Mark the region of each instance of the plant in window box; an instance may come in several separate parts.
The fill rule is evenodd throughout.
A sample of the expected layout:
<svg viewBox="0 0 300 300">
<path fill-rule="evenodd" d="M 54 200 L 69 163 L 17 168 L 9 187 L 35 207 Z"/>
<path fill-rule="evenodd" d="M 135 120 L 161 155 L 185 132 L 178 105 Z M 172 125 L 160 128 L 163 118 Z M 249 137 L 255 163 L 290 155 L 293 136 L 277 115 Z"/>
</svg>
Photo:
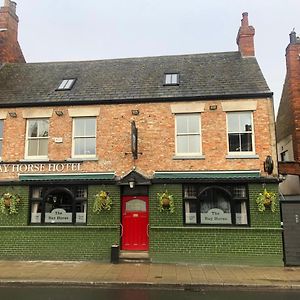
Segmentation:
<svg viewBox="0 0 300 300">
<path fill-rule="evenodd" d="M 166 190 L 162 193 L 157 193 L 158 198 L 159 202 L 159 211 L 161 212 L 166 211 L 172 213 L 176 212 L 175 211 L 174 198 L 172 194 L 171 194 Z"/>
<path fill-rule="evenodd" d="M 0 198 L 0 212 L 7 215 L 16 214 L 18 213 L 18 205 L 20 204 L 21 200 L 19 195 L 18 194 L 14 194 L 7 192 L 8 193 L 3 193 Z"/>
<path fill-rule="evenodd" d="M 273 192 L 267 191 L 267 189 L 265 187 L 262 193 L 259 193 L 259 195 L 256 199 L 256 202 L 258 206 L 258 210 L 261 212 L 264 212 L 266 208 L 266 207 L 270 207 L 271 211 L 274 212 L 276 211 L 277 207 L 277 198 L 275 193 Z"/>
<path fill-rule="evenodd" d="M 93 212 L 95 213 L 99 213 L 103 210 L 110 210 L 112 205 L 112 200 L 110 197 L 108 192 L 102 190 L 94 196 Z"/>
</svg>

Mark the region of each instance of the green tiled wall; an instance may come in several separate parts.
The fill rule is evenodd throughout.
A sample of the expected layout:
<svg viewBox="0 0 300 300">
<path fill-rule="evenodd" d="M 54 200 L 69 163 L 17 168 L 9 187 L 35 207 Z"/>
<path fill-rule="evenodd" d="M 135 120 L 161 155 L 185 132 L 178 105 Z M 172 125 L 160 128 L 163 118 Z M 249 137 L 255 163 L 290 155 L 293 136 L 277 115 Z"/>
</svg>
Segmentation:
<svg viewBox="0 0 300 300">
<path fill-rule="evenodd" d="M 235 227 L 192 227 L 184 226 L 183 217 L 182 184 L 155 185 L 149 187 L 150 209 L 150 238 L 149 253 L 153 262 L 183 262 L 206 263 L 254 264 L 271 265 L 282 265 L 282 243 L 279 211 L 273 213 L 268 209 L 263 213 L 258 212 L 255 199 L 262 190 L 262 184 L 249 184 L 250 208 L 250 226 L 241 228 Z M 11 187 L 0 187 L 0 194 L 8 191 L 20 194 L 22 199 L 18 214 L 8 216 L 0 214 L 0 254 L 2 259 L 47 260 L 110 260 L 110 248 L 113 243 L 120 243 L 120 187 L 115 185 L 99 186 L 89 186 L 88 195 L 88 213 L 86 226 L 38 226 L 28 225 L 29 213 L 28 187 L 21 186 Z M 95 215 L 92 211 L 94 195 L 102 189 L 108 191 L 113 201 L 112 209 Z M 158 203 L 157 194 L 162 192 L 166 189 L 174 196 L 176 210 L 174 214 L 158 211 Z M 267 185 L 268 190 L 277 191 L 277 184 Z"/>
<path fill-rule="evenodd" d="M 0 214 L 0 253 L 1 259 L 30 260 L 109 260 L 111 245 L 119 241 L 120 231 L 119 227 L 120 209 L 120 198 L 119 187 L 113 186 L 90 186 L 88 192 L 88 207 L 87 226 L 44 226 L 28 225 L 30 212 L 28 199 L 29 191 L 28 187 L 0 187 L 0 194 L 8 191 L 20 194 L 22 200 L 17 215 L 7 215 Z M 104 211 L 99 214 L 95 214 L 92 212 L 94 196 L 101 189 L 108 191 L 113 201 L 112 209 L 109 211 Z"/>
<path fill-rule="evenodd" d="M 183 214 L 182 189 L 181 185 L 155 185 L 150 188 L 150 224 L 151 228 L 150 241 L 150 256 L 153 262 L 184 262 L 246 264 L 278 265 L 282 265 L 282 240 L 280 224 L 280 215 L 279 210 L 273 214 L 268 208 L 263 214 L 258 211 L 255 199 L 262 190 L 262 184 L 249 184 L 250 226 L 241 228 L 235 227 L 214 227 L 202 226 L 192 227 L 184 226 L 183 221 Z M 168 191 L 174 195 L 176 210 L 175 214 L 161 213 L 158 210 L 157 192 L 162 192 L 166 187 Z M 277 192 L 277 184 L 269 184 L 266 189 Z"/>
</svg>

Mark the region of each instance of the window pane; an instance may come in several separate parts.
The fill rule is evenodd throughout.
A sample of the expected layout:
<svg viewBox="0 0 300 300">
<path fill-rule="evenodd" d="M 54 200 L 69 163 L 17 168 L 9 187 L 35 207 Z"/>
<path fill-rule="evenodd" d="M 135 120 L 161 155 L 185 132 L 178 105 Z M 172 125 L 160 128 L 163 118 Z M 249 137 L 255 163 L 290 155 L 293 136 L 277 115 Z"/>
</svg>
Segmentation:
<svg viewBox="0 0 300 300">
<path fill-rule="evenodd" d="M 188 224 L 197 224 L 197 206 L 195 201 L 186 201 L 185 204 L 185 223 Z"/>
<path fill-rule="evenodd" d="M 137 199 L 133 199 L 135 200 L 131 200 L 127 202 L 126 203 L 126 212 L 136 211 L 145 212 L 146 212 L 146 202 L 143 200 Z"/>
<path fill-rule="evenodd" d="M 84 140 L 82 139 L 75 139 L 74 142 L 74 154 L 77 155 L 84 154 Z"/>
<path fill-rule="evenodd" d="M 229 113 L 227 114 L 228 126 L 228 132 L 239 132 L 239 115 L 235 113 Z"/>
<path fill-rule="evenodd" d="M 246 134 L 241 134 L 241 151 L 252 151 L 252 134 L 250 133 L 244 133 Z"/>
<path fill-rule="evenodd" d="M 189 124 L 188 132 L 191 133 L 199 133 L 199 117 L 198 115 L 194 115 L 189 117 L 188 118 L 188 126 Z"/>
<path fill-rule="evenodd" d="M 235 204 L 235 208 L 236 216 L 235 214 L 236 220 L 236 224 L 243 225 L 241 224 L 245 225 L 248 224 L 247 215 L 247 211 L 246 202 L 244 201 L 242 202 L 238 202 Z"/>
<path fill-rule="evenodd" d="M 176 116 L 177 128 L 177 133 L 180 134 L 188 133 L 188 120 L 187 116 L 182 115 L 178 115 Z"/>
<path fill-rule="evenodd" d="M 171 77 L 172 84 L 177 84 L 178 82 L 178 74 L 172 74 Z"/>
<path fill-rule="evenodd" d="M 48 137 L 48 120 L 39 120 L 38 123 L 38 136 L 41 137 Z"/>
<path fill-rule="evenodd" d="M 188 136 L 178 136 L 177 139 L 177 153 L 188 153 Z"/>
<path fill-rule="evenodd" d="M 95 155 L 96 151 L 96 139 L 94 138 L 79 138 L 74 140 L 75 150 L 75 155 Z"/>
<path fill-rule="evenodd" d="M 96 139 L 94 138 L 86 138 L 85 141 L 85 149 L 84 154 L 89 155 L 93 155 L 97 152 L 95 151 L 96 145 Z"/>
<path fill-rule="evenodd" d="M 28 156 L 37 156 L 38 154 L 38 140 L 36 139 L 32 139 L 34 140 L 28 140 Z"/>
<path fill-rule="evenodd" d="M 240 135 L 238 134 L 229 134 L 229 151 L 232 152 L 240 151 Z"/>
<path fill-rule="evenodd" d="M 171 74 L 165 74 L 165 84 L 171 84 L 172 82 L 172 78 Z"/>
<path fill-rule="evenodd" d="M 66 84 L 67 84 L 67 80 L 63 80 L 58 88 L 59 89 L 64 89 Z"/>
<path fill-rule="evenodd" d="M 194 136 L 189 136 L 189 145 L 188 143 L 189 147 L 188 152 L 191 153 L 199 153 L 200 151 L 200 140 L 198 135 L 192 135 Z"/>
<path fill-rule="evenodd" d="M 80 202 L 76 203 L 76 223 L 86 223 L 86 217 L 87 205 L 85 201 L 84 202 Z"/>
<path fill-rule="evenodd" d="M 233 196 L 236 198 L 246 198 L 247 194 L 246 196 L 246 187 L 244 186 L 235 186 L 233 189 Z"/>
<path fill-rule="evenodd" d="M 3 120 L 0 120 L 0 139 L 4 138 L 3 137 Z"/>
<path fill-rule="evenodd" d="M 72 199 L 70 195 L 65 193 L 53 193 L 48 196 L 45 203 L 45 223 L 72 223 Z"/>
<path fill-rule="evenodd" d="M 240 132 L 243 132 L 252 131 L 251 117 L 251 113 L 240 113 Z"/>
<path fill-rule="evenodd" d="M 28 137 L 37 137 L 38 135 L 38 124 L 37 120 L 30 120 L 28 123 Z"/>
<path fill-rule="evenodd" d="M 38 140 L 37 140 L 39 144 L 38 153 L 37 155 L 42 156 L 47 156 L 48 152 L 48 139 L 40 139 Z"/>
<path fill-rule="evenodd" d="M 31 223 L 41 223 L 41 203 L 39 202 L 33 202 L 31 205 Z"/>
<path fill-rule="evenodd" d="M 74 134 L 75 138 L 77 136 L 84 136 L 84 118 L 77 118 L 75 119 L 74 120 Z"/>
<path fill-rule="evenodd" d="M 88 136 L 95 136 L 96 131 L 95 124 L 96 126 L 95 122 L 95 118 L 87 118 L 89 119 L 85 119 L 85 135 Z"/>
<path fill-rule="evenodd" d="M 231 208 L 229 199 L 225 192 L 219 189 L 210 189 L 206 195 L 202 199 L 202 195 L 200 198 L 200 206 L 201 224 L 232 224 L 231 212 Z"/>
<path fill-rule="evenodd" d="M 187 198 L 196 198 L 197 194 L 197 190 L 195 185 L 185 185 L 184 188 L 184 197 Z"/>
<path fill-rule="evenodd" d="M 68 79 L 70 80 L 66 80 L 66 83 L 64 89 L 69 89 L 72 85 L 74 81 L 74 79 Z"/>
</svg>

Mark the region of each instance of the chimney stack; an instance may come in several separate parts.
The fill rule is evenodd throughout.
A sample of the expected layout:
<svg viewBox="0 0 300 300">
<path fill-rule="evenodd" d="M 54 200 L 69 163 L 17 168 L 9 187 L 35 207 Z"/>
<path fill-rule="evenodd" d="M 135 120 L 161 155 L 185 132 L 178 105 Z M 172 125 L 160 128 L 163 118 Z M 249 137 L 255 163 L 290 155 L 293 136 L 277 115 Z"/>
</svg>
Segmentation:
<svg viewBox="0 0 300 300">
<path fill-rule="evenodd" d="M 18 42 L 18 24 L 19 20 L 16 14 L 16 3 L 10 0 L 4 0 L 4 5 L 0 9 L 0 63 L 20 63 L 25 61 L 23 54 Z"/>
<path fill-rule="evenodd" d="M 246 13 L 245 11 L 242 15 L 241 25 L 238 32 L 236 41 L 240 52 L 243 58 L 244 57 L 255 56 L 254 44 L 254 40 L 255 30 L 253 26 L 249 26 L 248 15 L 247 11 Z"/>
</svg>

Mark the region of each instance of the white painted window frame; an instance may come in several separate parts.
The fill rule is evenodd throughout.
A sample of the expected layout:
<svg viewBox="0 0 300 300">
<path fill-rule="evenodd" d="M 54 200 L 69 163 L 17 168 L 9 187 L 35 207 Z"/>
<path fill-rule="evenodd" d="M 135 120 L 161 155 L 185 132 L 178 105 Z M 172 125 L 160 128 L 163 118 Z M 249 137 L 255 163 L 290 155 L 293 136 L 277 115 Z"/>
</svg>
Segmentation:
<svg viewBox="0 0 300 300">
<path fill-rule="evenodd" d="M 25 159 L 35 160 L 44 159 L 48 159 L 48 152 L 47 155 L 45 155 L 29 156 L 28 151 L 29 144 L 29 140 L 38 140 L 47 139 L 48 142 L 47 147 L 47 152 L 50 150 L 48 149 L 49 143 L 49 119 L 47 118 L 31 118 L 26 120 L 26 133 L 25 152 Z M 46 137 L 32 137 L 30 139 L 28 135 L 29 131 L 29 122 L 32 121 L 45 121 L 43 120 L 47 120 L 48 124 L 48 136 Z"/>
<path fill-rule="evenodd" d="M 93 116 L 82 116 L 78 117 L 73 117 L 72 124 L 72 158 L 96 158 L 97 150 L 97 118 Z M 79 119 L 94 119 L 95 123 L 95 135 L 79 136 L 75 136 L 75 121 Z M 85 138 L 95 138 L 95 154 L 90 154 L 92 155 L 86 154 L 75 155 L 75 140 L 78 139 L 83 139 Z"/>
<path fill-rule="evenodd" d="M 227 142 L 227 149 L 228 155 L 240 157 L 250 155 L 255 155 L 255 133 L 254 126 L 253 111 L 227 111 L 226 114 L 226 126 L 227 136 L 226 134 Z M 251 133 L 252 151 L 229 151 L 229 143 L 228 118 L 229 114 L 240 114 L 242 113 L 247 113 L 251 114 L 251 126 L 252 130 Z M 242 132 L 229 132 L 232 133 L 236 133 L 240 134 Z"/>
<path fill-rule="evenodd" d="M 176 113 L 175 116 L 175 155 L 178 157 L 187 157 L 191 156 L 192 157 L 201 156 L 202 154 L 202 144 L 201 125 L 201 114 L 199 113 Z M 181 135 L 195 136 L 195 135 L 199 136 L 199 152 L 178 152 L 178 142 L 177 135 L 178 137 L 177 128 L 177 117 L 179 116 L 198 116 L 199 128 L 198 126 L 199 130 L 198 133 L 192 133 L 188 134 L 188 133 Z"/>
</svg>

